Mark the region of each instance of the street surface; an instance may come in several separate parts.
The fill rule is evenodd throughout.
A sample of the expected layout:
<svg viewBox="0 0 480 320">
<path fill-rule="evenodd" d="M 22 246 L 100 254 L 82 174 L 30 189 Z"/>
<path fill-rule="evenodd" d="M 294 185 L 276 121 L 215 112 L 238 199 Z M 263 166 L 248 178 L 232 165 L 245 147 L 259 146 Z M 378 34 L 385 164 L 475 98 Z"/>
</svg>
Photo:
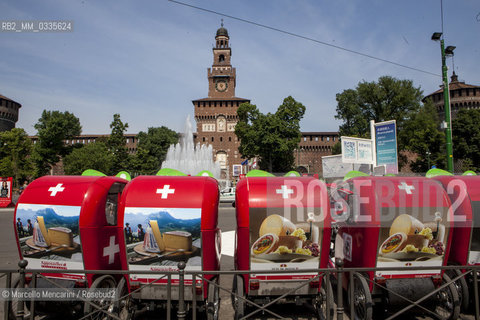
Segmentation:
<svg viewBox="0 0 480 320">
<path fill-rule="evenodd" d="M 1 225 L 0 240 L 0 270 L 5 269 L 16 268 L 18 263 L 18 252 L 15 239 L 13 224 L 13 208 L 7 209 L 0 209 L 0 227 Z M 235 209 L 228 203 L 221 203 L 219 213 L 219 226 L 222 231 L 222 247 L 221 270 L 234 270 L 233 255 L 235 220 Z M 308 305 L 298 306 L 291 303 L 274 305 L 271 309 L 272 311 L 283 316 L 288 319 L 316 319 L 313 307 Z M 222 290 L 220 292 L 221 300 L 220 319 L 233 319 L 234 313 L 231 304 L 229 293 Z M 232 286 L 232 276 L 221 276 L 220 286 L 230 290 Z M 150 313 L 139 315 L 139 319 L 161 319 L 162 315 Z M 267 314 L 258 316 L 253 319 L 274 319 Z M 4 304 L 0 302 L 0 315 L 3 319 Z M 0 280 L 0 287 L 5 287 L 5 279 L 3 276 Z M 462 316 L 461 319 L 473 319 L 473 316 Z M 410 319 L 430 319 L 428 318 L 422 318 L 410 316 Z M 407 316 L 401 316 L 401 319 L 408 319 Z M 176 318 L 173 312 L 172 319 Z M 347 315 L 343 319 L 348 320 Z"/>
</svg>

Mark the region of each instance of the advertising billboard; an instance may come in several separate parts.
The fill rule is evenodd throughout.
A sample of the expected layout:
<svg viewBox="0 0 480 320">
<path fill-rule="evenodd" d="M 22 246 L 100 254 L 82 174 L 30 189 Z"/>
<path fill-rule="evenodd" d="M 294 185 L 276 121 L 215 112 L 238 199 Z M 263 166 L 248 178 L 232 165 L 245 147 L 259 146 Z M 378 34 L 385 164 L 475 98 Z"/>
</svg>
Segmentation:
<svg viewBox="0 0 480 320">
<path fill-rule="evenodd" d="M 388 121 L 375 124 L 376 157 L 376 166 L 386 165 L 386 174 L 398 174 L 398 161 L 397 148 L 396 125 L 396 121 L 394 120 Z"/>
</svg>

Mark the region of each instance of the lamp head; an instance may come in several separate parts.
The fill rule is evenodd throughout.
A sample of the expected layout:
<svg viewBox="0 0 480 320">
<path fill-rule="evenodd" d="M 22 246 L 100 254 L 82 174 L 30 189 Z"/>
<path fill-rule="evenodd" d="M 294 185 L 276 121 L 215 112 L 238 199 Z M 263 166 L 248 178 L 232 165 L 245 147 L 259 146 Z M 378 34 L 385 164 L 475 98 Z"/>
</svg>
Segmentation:
<svg viewBox="0 0 480 320">
<path fill-rule="evenodd" d="M 433 34 L 431 38 L 431 40 L 437 41 L 441 39 L 442 33 L 443 32 L 437 32 L 433 33 Z"/>
<path fill-rule="evenodd" d="M 453 55 L 454 53 L 453 51 L 455 50 L 456 46 L 447 46 L 445 49 L 445 54 L 448 55 Z"/>
</svg>

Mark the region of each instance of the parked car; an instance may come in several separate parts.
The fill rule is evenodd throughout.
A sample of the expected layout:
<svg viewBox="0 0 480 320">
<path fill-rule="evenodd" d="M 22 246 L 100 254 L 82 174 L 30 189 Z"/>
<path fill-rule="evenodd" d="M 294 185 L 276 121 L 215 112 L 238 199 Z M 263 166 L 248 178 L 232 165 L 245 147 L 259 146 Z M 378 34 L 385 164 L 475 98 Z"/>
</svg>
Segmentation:
<svg viewBox="0 0 480 320">
<path fill-rule="evenodd" d="M 236 188 L 234 187 L 228 187 L 220 191 L 220 202 L 234 202 L 235 200 L 235 194 Z"/>
</svg>

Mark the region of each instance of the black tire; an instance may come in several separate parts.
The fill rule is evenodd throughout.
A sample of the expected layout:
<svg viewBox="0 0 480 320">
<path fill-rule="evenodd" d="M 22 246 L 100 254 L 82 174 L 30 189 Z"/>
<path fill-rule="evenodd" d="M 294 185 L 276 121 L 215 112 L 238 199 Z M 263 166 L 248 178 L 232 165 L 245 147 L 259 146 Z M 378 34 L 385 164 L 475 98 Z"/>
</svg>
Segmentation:
<svg viewBox="0 0 480 320">
<path fill-rule="evenodd" d="M 218 320 L 219 318 L 220 300 L 218 282 L 218 278 L 214 279 L 215 284 L 211 283 L 208 284 L 207 307 L 206 308 L 206 319 L 209 320 Z"/>
<path fill-rule="evenodd" d="M 109 313 L 115 313 L 115 301 L 109 300 L 100 299 L 91 301 L 100 307 L 104 310 L 108 312 L 106 313 L 99 310 L 88 303 L 85 303 L 84 307 L 84 311 L 85 319 L 96 320 L 108 320 L 113 318 L 109 317 Z M 115 279 L 108 275 L 104 275 L 97 278 L 93 283 L 89 290 L 94 290 L 99 288 L 106 289 L 116 289 L 117 285 Z"/>
<path fill-rule="evenodd" d="M 373 312 L 372 298 L 367 281 L 361 274 L 355 273 L 353 277 L 353 283 L 349 283 L 348 292 L 348 297 L 347 302 L 350 303 L 350 298 L 351 290 L 353 290 L 353 294 L 354 312 L 353 319 L 358 320 L 371 320 Z"/>
<path fill-rule="evenodd" d="M 461 278 L 454 282 L 454 284 L 457 290 L 459 296 L 459 300 L 461 311 L 467 311 L 469 307 L 470 299 L 468 285 L 465 276 L 462 276 Z M 459 270 L 457 269 L 454 269 L 446 271 L 447 275 L 452 279 L 457 277 L 461 275 L 463 273 Z"/>
<path fill-rule="evenodd" d="M 132 303 L 131 295 L 128 294 L 128 289 L 125 278 L 123 276 L 117 286 L 116 290 L 116 294 L 115 298 L 119 300 L 114 300 L 114 308 L 113 313 L 117 315 L 120 319 L 124 320 L 128 320 L 133 318 L 131 307 Z"/>
<path fill-rule="evenodd" d="M 335 313 L 333 289 L 330 282 L 327 288 L 327 283 L 324 275 L 322 280 L 320 290 L 318 296 L 313 299 L 313 304 L 315 308 L 318 320 L 327 320 L 327 312 L 331 313 L 330 314 L 330 320 L 334 320 Z"/>
<path fill-rule="evenodd" d="M 232 296 L 232 304 L 234 311 L 234 319 L 237 320 L 242 318 L 245 314 L 245 301 L 241 299 L 237 298 L 237 296 L 233 295 Z M 237 275 L 234 276 L 233 285 L 233 292 L 237 295 L 245 298 L 244 290 L 243 279 L 241 276 Z"/>
<path fill-rule="evenodd" d="M 457 289 L 453 283 L 438 292 L 436 296 L 437 300 L 436 306 L 434 311 L 439 319 L 446 320 L 454 320 L 458 318 L 460 313 L 460 306 L 458 293 Z M 444 273 L 443 279 L 443 283 L 450 282 L 451 280 L 449 276 Z"/>
</svg>

